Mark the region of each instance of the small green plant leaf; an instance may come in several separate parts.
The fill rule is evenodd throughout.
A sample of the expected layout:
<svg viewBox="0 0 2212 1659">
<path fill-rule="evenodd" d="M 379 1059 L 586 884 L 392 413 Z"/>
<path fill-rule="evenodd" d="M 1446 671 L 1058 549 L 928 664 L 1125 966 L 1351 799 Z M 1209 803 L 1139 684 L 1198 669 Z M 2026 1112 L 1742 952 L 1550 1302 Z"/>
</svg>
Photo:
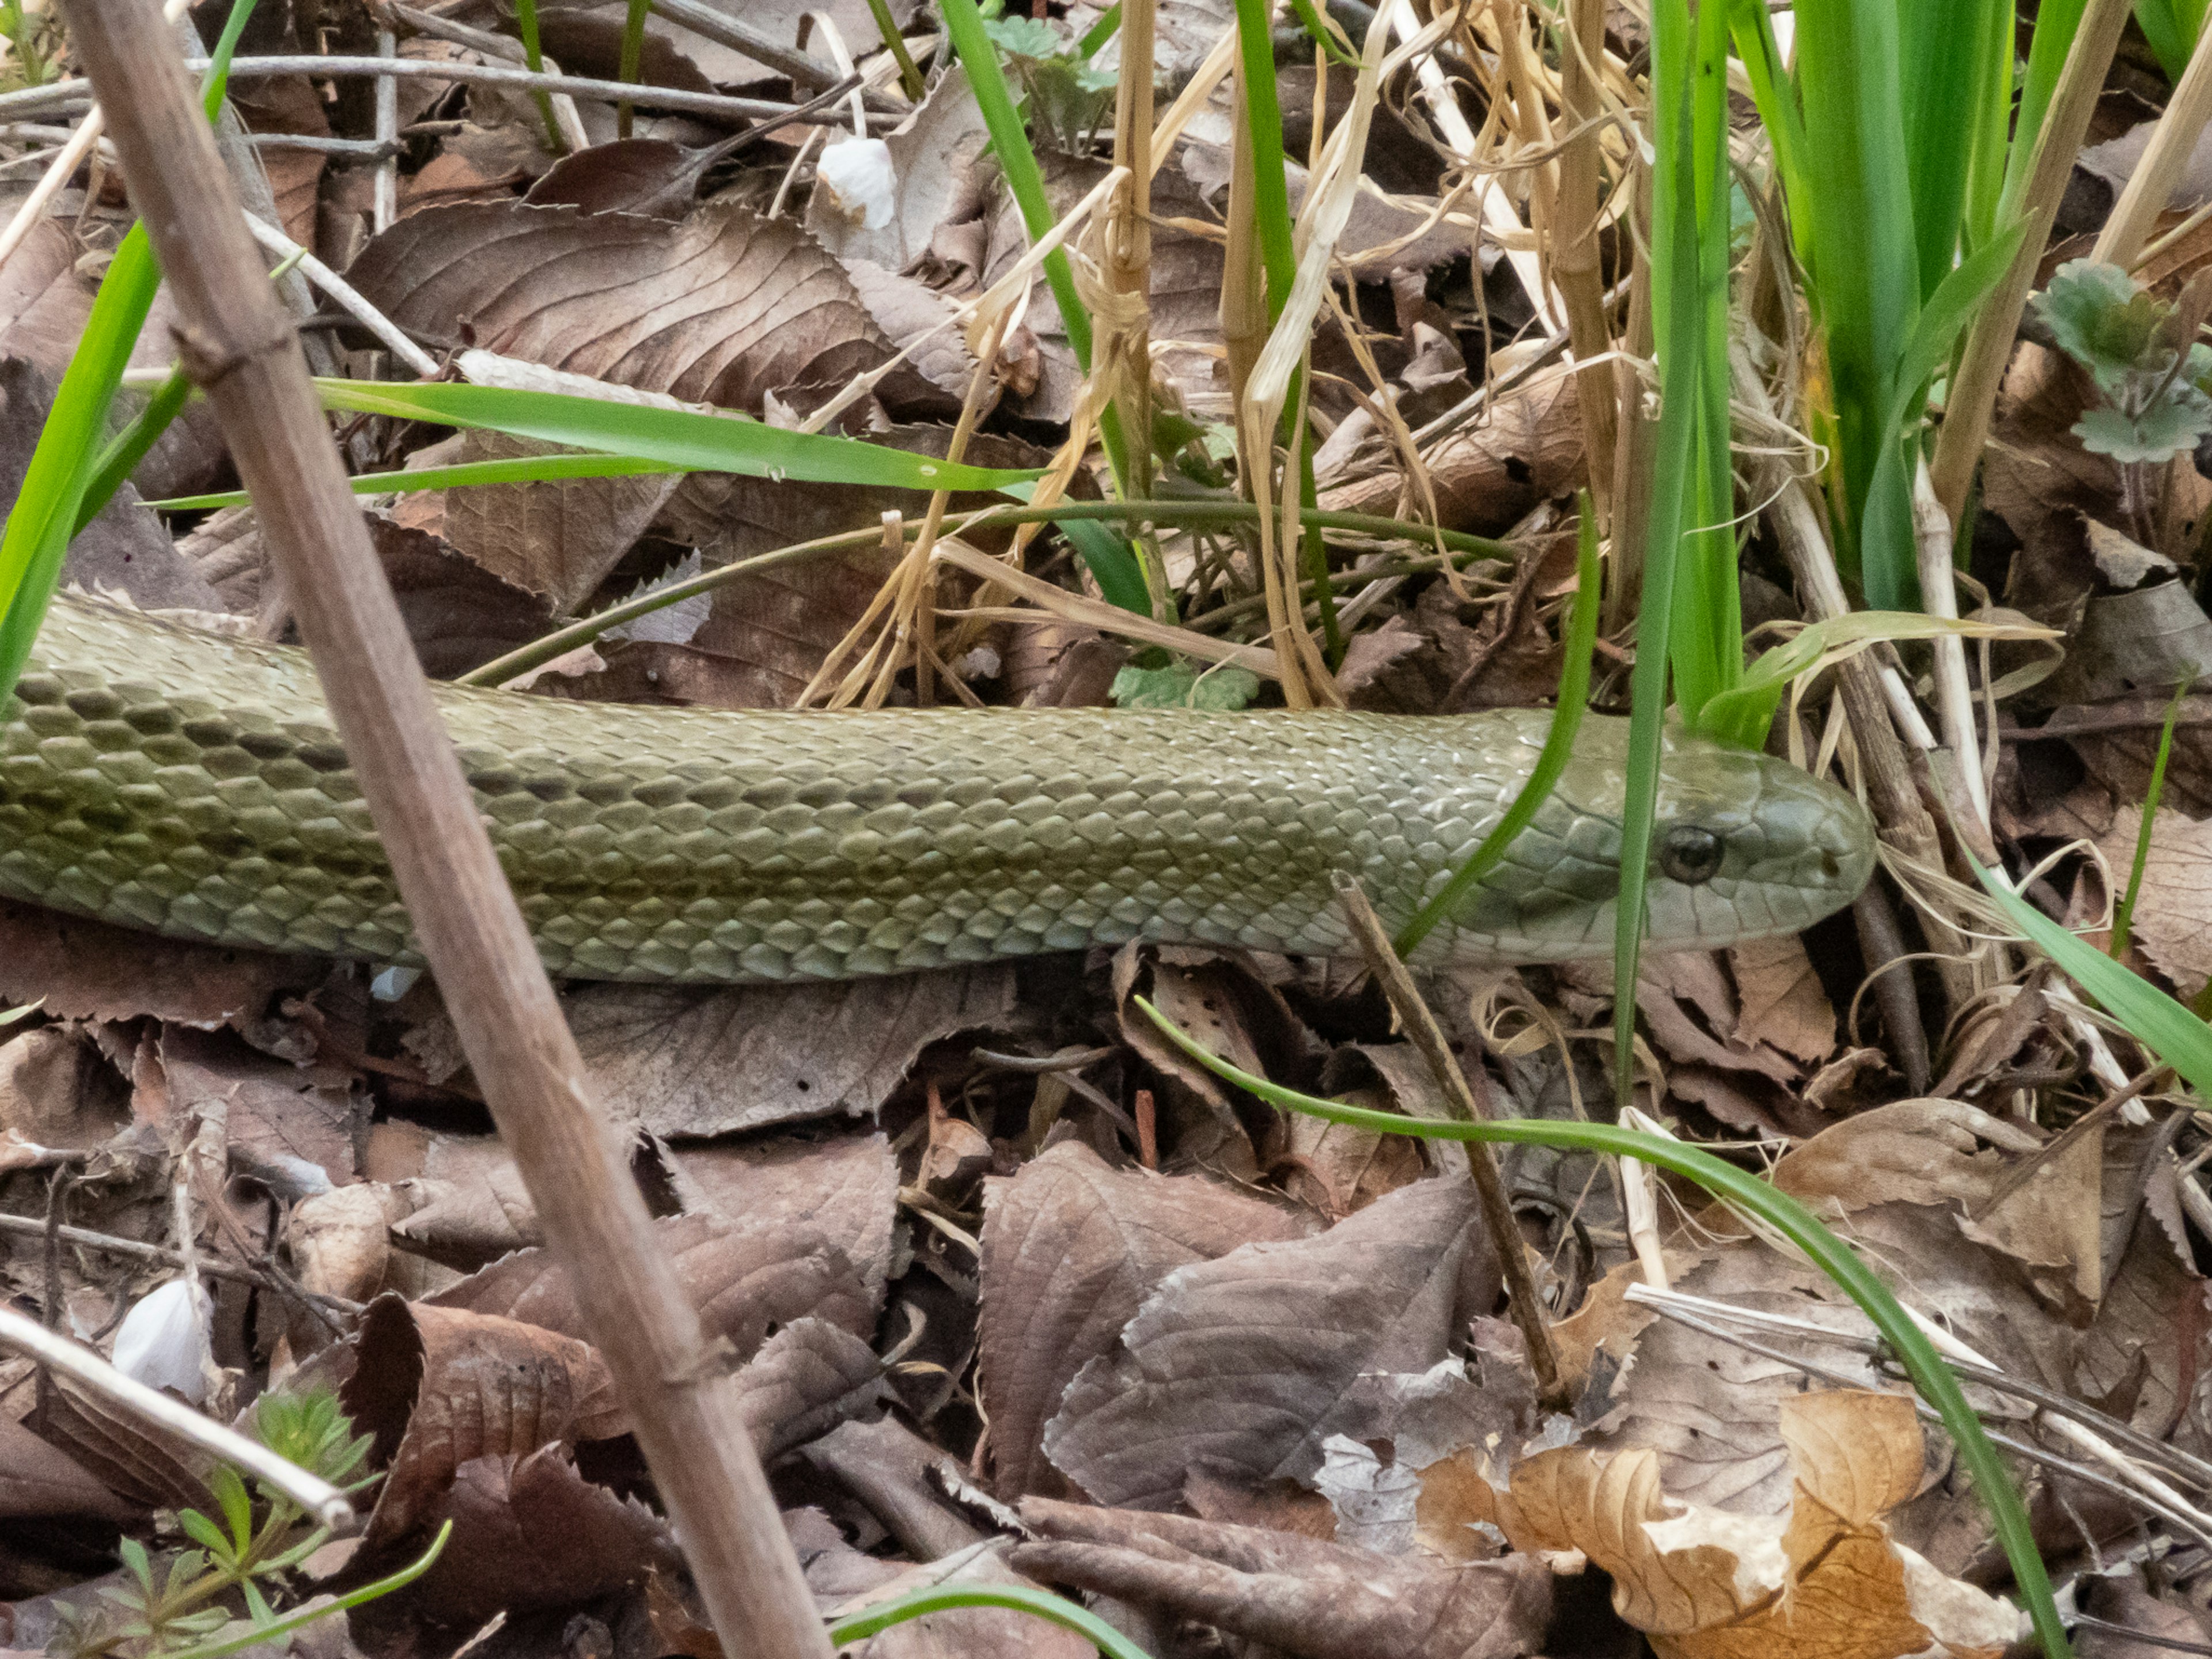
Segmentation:
<svg viewBox="0 0 2212 1659">
<path fill-rule="evenodd" d="M 204 1546 L 212 1558 L 226 1565 L 231 1565 L 235 1558 L 229 1541 L 219 1526 L 198 1510 L 187 1509 L 178 1512 L 177 1519 L 179 1528 L 196 1542 Z"/>
<path fill-rule="evenodd" d="M 2089 451 L 2107 455 L 2122 463 L 2162 463 L 2195 447 L 2199 440 L 2212 432 L 2212 400 L 2191 384 L 2178 379 L 2138 413 L 2110 405 L 2087 410 L 2071 429 Z"/>
<path fill-rule="evenodd" d="M 1126 708 L 1189 708 L 1217 713 L 1246 708 L 1259 691 L 1260 681 L 1250 671 L 1226 664 L 1201 672 L 1186 659 L 1177 659 L 1161 667 L 1141 667 L 1133 663 L 1124 665 L 1116 675 L 1109 693 L 1116 706 Z"/>
<path fill-rule="evenodd" d="M 2058 266 L 2035 306 L 2038 313 L 2063 350 L 2083 366 L 2109 394 L 2125 383 L 2128 377 L 2146 366 L 2145 359 L 2156 345 L 2159 329 L 2171 308 L 2142 289 L 2127 272 L 2113 265 L 2078 258 Z"/>
<path fill-rule="evenodd" d="M 149 1595 L 155 1592 L 149 1556 L 143 1545 L 137 1540 L 126 1537 L 118 1542 L 118 1553 L 125 1566 L 145 1593 Z"/>
</svg>

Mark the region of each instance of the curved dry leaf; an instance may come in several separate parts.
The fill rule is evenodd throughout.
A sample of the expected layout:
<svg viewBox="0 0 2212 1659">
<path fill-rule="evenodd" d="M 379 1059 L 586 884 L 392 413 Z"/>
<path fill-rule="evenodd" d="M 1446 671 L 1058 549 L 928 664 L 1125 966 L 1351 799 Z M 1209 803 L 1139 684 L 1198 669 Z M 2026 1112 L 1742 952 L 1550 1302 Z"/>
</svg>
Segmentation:
<svg viewBox="0 0 2212 1659">
<path fill-rule="evenodd" d="M 1499 1273 L 1466 1182 L 1430 1179 L 1392 1193 L 1324 1233 L 1305 1240 L 1250 1245 L 1171 1273 L 1125 1328 L 1120 1351 L 1090 1363 L 1070 1386 L 1042 1440 L 1050 1460 L 1101 1504 L 1161 1508 L 1179 1502 L 1188 1473 L 1199 1468 L 1249 1485 L 1311 1475 L 1332 1433 L 1365 1438 L 1376 1403 L 1353 1395 L 1352 1384 L 1367 1372 L 1425 1372 L 1449 1354 L 1473 1319 L 1495 1306 Z"/>
<path fill-rule="evenodd" d="M 2163 808 L 2155 815 L 2143 878 L 2131 922 L 2131 936 L 2137 947 L 2176 987 L 2184 999 L 2197 997 L 2212 975 L 2212 823 L 2199 822 Z M 2099 842 L 2109 865 L 2117 872 L 2130 869 L 2142 817 L 2140 805 L 2124 805 L 2116 811 L 2111 830 Z"/>
<path fill-rule="evenodd" d="M 1845 1390 L 1797 1397 L 1784 1404 L 1779 1419 L 1795 1480 L 1790 1516 L 1746 1516 L 1676 1503 L 1661 1491 L 1659 1458 L 1640 1448 L 1608 1456 L 1573 1448 L 1542 1453 L 1517 1464 L 1498 1509 L 1504 1530 L 1520 1549 L 1581 1553 L 1613 1577 L 1615 1610 L 1649 1637 L 1662 1659 L 1756 1659 L 1776 1652 L 1818 1653 L 1833 1659 L 1892 1659 L 1910 1652 L 1996 1656 L 2021 1632 L 2020 1614 L 2006 1602 L 1942 1575 L 1892 1541 L 1881 1518 L 1913 1496 L 1921 1483 L 1924 1452 L 1912 1401 L 1904 1395 Z"/>
<path fill-rule="evenodd" d="M 1042 1433 L 1071 1382 L 1090 1360 L 1110 1352 L 1124 1326 L 1162 1279 L 1175 1268 L 1221 1256 L 1247 1243 L 1299 1237 L 1313 1231 L 1311 1221 L 1210 1179 L 1114 1170 L 1087 1147 L 1073 1140 L 1048 1149 L 1012 1177 L 987 1182 L 981 1268 L 980 1379 L 991 1433 L 994 1492 L 1005 1502 L 1030 1492 L 1062 1493 L 1065 1482 L 1042 1455 Z"/>
<path fill-rule="evenodd" d="M 764 1463 L 873 1408 L 888 1393 L 883 1364 L 861 1336 L 811 1316 L 799 1319 L 775 1332 L 736 1376 L 738 1406 Z"/>
<path fill-rule="evenodd" d="M 2008 1167 L 2004 1152 L 2031 1153 L 2040 1142 L 2021 1127 L 1956 1099 L 1919 1098 L 1893 1103 L 1839 1121 L 1784 1154 L 1772 1176 L 1777 1188 L 1826 1212 L 1847 1214 L 1887 1201 L 1978 1209 Z"/>
<path fill-rule="evenodd" d="M 795 1137 L 742 1145 L 690 1147 L 673 1152 L 674 1180 L 685 1212 L 712 1211 L 734 1225 L 767 1224 L 821 1227 L 860 1267 L 872 1299 L 882 1297 L 889 1273 L 900 1182 L 899 1163 L 884 1133 L 872 1133 L 814 1140 Z"/>
<path fill-rule="evenodd" d="M 872 229 L 854 222 L 836 210 L 825 191 L 811 195 L 805 213 L 806 228 L 831 252 L 846 260 L 865 260 L 886 271 L 902 272 L 915 265 L 929 250 L 933 235 L 988 147 L 988 132 L 963 67 L 955 65 L 931 88 L 916 113 L 884 140 L 894 171 L 893 213 L 888 222 Z"/>
<path fill-rule="evenodd" d="M 681 481 L 680 474 L 665 473 L 623 477 L 554 479 L 523 483 L 471 487 L 446 492 L 442 534 L 451 549 L 498 579 L 532 638 L 544 630 L 515 590 L 538 597 L 552 616 L 572 614 L 584 605 L 652 522 Z M 458 460 L 463 464 L 562 453 L 557 446 L 483 430 L 462 432 Z M 465 665 L 474 668 L 489 655 Z"/>
<path fill-rule="evenodd" d="M 566 1447 L 553 1443 L 528 1453 L 477 1456 L 462 1462 L 447 1486 L 422 1513 L 419 1526 L 430 1528 L 450 1518 L 454 1528 L 438 1561 L 386 1611 L 437 1625 L 472 1630 L 495 1613 L 574 1606 L 640 1582 L 649 1571 L 679 1571 L 682 1560 L 667 1523 L 645 1506 L 580 1474 Z M 390 1566 L 416 1547 L 393 1534 Z"/>
<path fill-rule="evenodd" d="M 70 1455 L 9 1415 L 0 1413 L 0 1520 L 85 1516 L 121 1525 L 136 1524 L 146 1513 L 141 1507 L 125 1501 Z"/>
<path fill-rule="evenodd" d="M 736 1225 L 714 1214 L 670 1218 L 655 1223 L 656 1238 L 709 1334 L 726 1340 L 739 1359 L 753 1356 L 773 1329 L 811 1315 L 860 1334 L 872 1331 L 878 1308 L 860 1269 L 828 1227 L 792 1224 L 780 1218 Z M 524 1322 L 532 1328 L 582 1337 L 582 1322 L 567 1271 L 548 1249 L 534 1249 L 515 1253 L 419 1305 Z"/>
<path fill-rule="evenodd" d="M 704 207 L 678 224 L 631 214 L 594 214 L 519 204 L 465 204 L 428 210 L 404 220 L 372 241 L 349 272 L 349 280 L 395 322 L 431 341 L 456 348 L 463 344 L 692 401 L 758 412 L 765 392 L 804 384 L 839 382 L 886 359 L 892 352 L 837 261 L 796 225 L 725 203 Z"/>
<path fill-rule="evenodd" d="M 355 1340 L 356 1366 L 339 1392 L 356 1429 L 376 1437 L 371 1460 L 386 1473 L 366 1534 L 369 1546 L 407 1537 L 433 1513 L 461 1465 L 475 1458 L 523 1454 L 555 1443 L 607 1438 L 624 1431 L 627 1425 L 603 1359 L 585 1342 L 520 1322 L 386 1296 L 368 1305 Z"/>
<path fill-rule="evenodd" d="M 41 1424 L 41 1436 L 128 1504 L 142 1510 L 160 1508 L 206 1507 L 212 1503 L 205 1481 L 216 1461 L 201 1449 L 160 1433 L 134 1412 L 118 1407 L 57 1373 Z"/>
</svg>

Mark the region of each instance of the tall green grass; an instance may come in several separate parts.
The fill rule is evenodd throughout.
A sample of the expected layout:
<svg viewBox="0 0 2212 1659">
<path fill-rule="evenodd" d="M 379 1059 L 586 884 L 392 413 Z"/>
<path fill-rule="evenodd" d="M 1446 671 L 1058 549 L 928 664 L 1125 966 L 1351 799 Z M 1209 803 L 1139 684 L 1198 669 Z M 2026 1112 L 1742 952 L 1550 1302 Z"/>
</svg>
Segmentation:
<svg viewBox="0 0 2212 1659">
<path fill-rule="evenodd" d="M 32 648 L 80 518 L 80 509 L 99 475 L 109 417 L 126 367 L 161 281 L 158 265 L 143 224 L 133 224 L 111 260 L 76 349 L 60 381 L 0 541 L 0 686 L 12 689 Z M 253 0 L 236 0 L 211 57 L 203 100 L 207 119 L 214 120 L 222 104 L 229 64 L 253 8 Z"/>
</svg>

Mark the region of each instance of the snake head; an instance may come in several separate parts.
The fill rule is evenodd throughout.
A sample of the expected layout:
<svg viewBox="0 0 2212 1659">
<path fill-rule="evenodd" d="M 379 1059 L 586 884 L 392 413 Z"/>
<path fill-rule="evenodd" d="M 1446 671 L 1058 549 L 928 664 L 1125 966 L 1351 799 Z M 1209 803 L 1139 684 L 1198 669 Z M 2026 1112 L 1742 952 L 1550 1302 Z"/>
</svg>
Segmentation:
<svg viewBox="0 0 2212 1659">
<path fill-rule="evenodd" d="M 1725 945 L 1744 939 L 1797 932 L 1852 901 L 1871 876 L 1875 839 L 1867 813 L 1850 794 L 1782 761 L 1670 730 L 1667 734 L 1648 877 L 1646 947 L 1653 951 Z M 1478 959 L 1525 962 L 1601 957 L 1612 953 L 1618 892 L 1628 722 L 1595 716 L 1585 719 L 1567 769 L 1528 827 L 1455 915 L 1457 952 Z M 1516 720 L 1515 740 L 1502 751 L 1519 767 L 1532 764 L 1548 722 L 1540 713 Z"/>
<path fill-rule="evenodd" d="M 1797 932 L 1852 901 L 1873 872 L 1874 837 L 1867 813 L 1849 793 L 1778 759 L 1676 733 L 1668 736 L 1648 876 L 1649 937 L 1655 948 L 1712 947 L 1753 937 Z"/>
</svg>

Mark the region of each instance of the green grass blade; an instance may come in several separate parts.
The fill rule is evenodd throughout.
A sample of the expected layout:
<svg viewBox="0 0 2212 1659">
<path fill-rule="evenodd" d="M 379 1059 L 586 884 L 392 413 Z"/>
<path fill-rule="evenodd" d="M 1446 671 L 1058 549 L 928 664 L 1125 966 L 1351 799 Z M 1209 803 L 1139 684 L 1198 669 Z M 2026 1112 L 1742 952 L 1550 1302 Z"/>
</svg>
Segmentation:
<svg viewBox="0 0 2212 1659">
<path fill-rule="evenodd" d="M 1897 65 L 1899 50 L 1896 8 L 1876 0 L 1806 0 L 1797 8 L 1796 60 L 1805 118 L 1808 182 L 1815 201 L 1814 301 L 1825 336 L 1843 483 L 1843 499 L 1837 502 L 1838 562 L 1847 577 L 1859 577 L 1869 486 L 1880 454 L 1893 368 L 1905 347 L 1919 301 L 1918 258 L 1911 204 L 1900 185 L 1908 171 Z M 1866 574 L 1869 592 L 1906 592 L 1914 566 L 1909 560 L 1904 568 Z M 1909 517 L 1878 538 L 1886 549 L 1911 536 Z"/>
<path fill-rule="evenodd" d="M 103 509 L 185 407 L 192 389 L 188 378 L 181 369 L 173 371 L 127 427 L 106 445 L 95 459 L 93 474 L 79 507 L 75 529 L 79 532 Z M 235 492 L 242 501 L 245 491 Z"/>
<path fill-rule="evenodd" d="M 1680 163 L 1688 172 L 1695 191 L 1696 264 L 1688 279 L 1694 283 L 1704 319 L 1694 342 L 1682 343 L 1697 364 L 1693 481 L 1686 532 L 1682 537 L 1669 647 L 1676 702 L 1692 730 L 1709 701 L 1738 684 L 1742 665 L 1741 583 L 1737 565 L 1731 438 L 1729 294 L 1731 175 L 1727 151 L 1729 127 L 1726 87 L 1728 33 L 1723 8 L 1708 4 L 1698 10 L 1690 40 L 1694 58 L 1687 70 L 1692 94 L 1691 148 Z"/>
<path fill-rule="evenodd" d="M 524 50 L 525 65 L 533 74 L 544 74 L 536 0 L 514 0 L 518 33 Z M 556 155 L 566 154 L 568 148 L 562 137 L 549 91 L 543 88 L 534 88 L 532 94 L 544 129 L 550 150 Z"/>
<path fill-rule="evenodd" d="M 1121 0 L 1115 0 L 1099 16 L 1078 43 L 1078 52 L 1085 60 L 1091 58 L 1119 33 L 1123 7 Z"/>
<path fill-rule="evenodd" d="M 1862 573 L 1868 603 L 1879 610 L 1917 607 L 1920 592 L 1910 500 L 1911 469 L 1917 460 L 1928 383 L 1947 359 L 1960 334 L 2009 267 L 2025 228 L 2016 224 L 1960 263 L 1938 286 L 1916 319 L 1899 357 L 1889 370 L 1890 386 L 1881 447 L 1867 497 Z"/>
<path fill-rule="evenodd" d="M 701 470 L 637 455 L 579 453 L 533 456 L 356 475 L 348 480 L 353 493 L 365 495 L 475 486 L 660 474 Z M 157 511 L 210 510 L 248 504 L 248 492 L 237 490 L 149 501 L 142 504 Z"/>
<path fill-rule="evenodd" d="M 2130 1034 L 2185 1079 L 2203 1097 L 2212 1100 L 2212 1027 L 2181 1004 L 2043 914 L 1993 872 L 1976 864 L 1976 874 L 2014 926 L 2125 1026 Z"/>
<path fill-rule="evenodd" d="M 2131 921 L 2143 880 L 2151 843 L 2154 822 L 2159 806 L 2176 726 L 2182 704 L 2193 682 L 2186 678 L 2178 684 L 2162 726 L 2142 810 L 2142 816 L 2125 890 L 2115 908 L 2109 953 L 2115 961 L 2124 961 L 2129 943 Z"/>
<path fill-rule="evenodd" d="M 450 1519 L 443 1522 L 424 1553 L 400 1571 L 339 1596 L 328 1604 L 301 1612 L 233 1637 L 164 1654 L 164 1659 L 220 1659 L 272 1641 L 314 1622 L 386 1595 L 416 1581 L 437 1561 L 450 1537 L 454 1523 Z"/>
<path fill-rule="evenodd" d="M 143 224 L 134 224 L 118 246 L 100 285 L 76 351 L 63 375 L 0 540 L 0 688 L 12 689 L 29 656 L 103 453 L 103 441 L 113 400 L 160 283 L 159 269 Z M 203 95 L 204 112 L 211 122 L 222 105 L 230 60 L 253 8 L 253 0 L 238 0 L 214 51 Z"/>
<path fill-rule="evenodd" d="M 949 1583 L 912 1592 L 872 1606 L 830 1627 L 829 1636 L 833 1646 L 842 1649 L 902 1622 L 933 1613 L 973 1607 L 997 1607 L 1024 1612 L 1078 1633 L 1111 1659 L 1149 1659 L 1143 1650 L 1102 1620 L 1072 1601 L 1040 1589 L 1018 1585 Z"/>
<path fill-rule="evenodd" d="M 1692 498 L 1705 313 L 1694 277 L 1698 258 L 1695 179 L 1686 161 L 1693 150 L 1688 16 L 1685 0 L 1668 0 L 1654 9 L 1656 154 L 1653 203 L 1652 293 L 1661 367 L 1662 400 L 1646 531 L 1622 817 L 1620 890 L 1616 903 L 1614 969 L 1617 1085 L 1623 1100 L 1630 1098 L 1637 966 L 1644 928 L 1650 845 L 1655 825 L 1674 606 L 1686 501 Z"/>
<path fill-rule="evenodd" d="M 1802 112 L 1765 0 L 1731 0 L 1729 22 L 1735 47 L 1752 85 L 1754 104 L 1768 137 L 1789 210 L 1794 251 L 1802 266 L 1811 270 L 1811 231 L 1817 204 L 1805 179 L 1804 165 L 1805 136 Z"/>
<path fill-rule="evenodd" d="M 1282 125 L 1273 52 L 1272 8 L 1267 0 L 1236 0 L 1236 15 L 1254 166 L 1255 222 L 1266 275 L 1270 319 L 1279 315 L 1295 280 L 1297 263 L 1284 158 Z M 1285 405 L 1296 402 L 1294 390 Z"/>
<path fill-rule="evenodd" d="M 1119 608 L 1150 617 L 1154 612 L 1141 569 L 1127 542 L 1112 533 L 1097 520 L 1070 520 L 1057 524 L 1098 584 L 1103 597 Z"/>
<path fill-rule="evenodd" d="M 1562 676 L 1551 724 L 1534 768 L 1507 810 L 1465 863 L 1437 893 L 1422 906 L 1394 943 L 1400 957 L 1407 959 L 1442 919 L 1457 908 L 1474 886 L 1496 868 L 1552 792 L 1566 765 L 1586 708 L 1601 607 L 1601 581 L 1595 510 L 1588 490 L 1583 490 L 1578 501 L 1577 586 L 1564 641 Z"/>
<path fill-rule="evenodd" d="M 551 392 L 449 384 L 385 383 L 319 379 L 316 384 L 326 408 L 489 430 L 601 452 L 647 458 L 687 470 L 726 471 L 770 478 L 935 490 L 990 490 L 1037 478 L 1039 471 L 988 469 L 946 461 L 830 434 L 788 431 L 740 416 L 642 405 Z"/>
<path fill-rule="evenodd" d="M 643 40 L 649 6 L 647 0 L 627 0 L 624 24 L 621 37 L 617 80 L 626 84 L 635 84 L 641 81 Z M 616 104 L 617 139 L 628 139 L 633 135 L 634 106 L 624 100 Z"/>
<path fill-rule="evenodd" d="M 1283 1088 L 1231 1065 L 1188 1037 L 1141 996 L 1136 1004 L 1172 1042 L 1214 1073 L 1279 1109 L 1378 1133 L 1411 1134 L 1431 1139 L 1537 1146 L 1632 1158 L 1682 1176 L 1781 1233 L 1857 1304 L 1899 1359 L 1923 1398 L 1937 1411 L 1988 1511 L 2048 1659 L 2069 1659 L 2071 1650 L 2025 1506 L 2008 1469 L 1963 1394 L 1955 1375 L 1881 1279 L 1799 1200 L 1704 1151 L 1672 1139 L 1604 1124 L 1529 1120 L 1474 1122 L 1418 1119 L 1325 1101 Z"/>
<path fill-rule="evenodd" d="M 2042 0 L 2037 9 L 2027 70 L 2021 89 L 1996 219 L 1997 226 L 2008 225 L 2018 216 L 2019 204 L 2033 164 L 2035 149 L 2061 74 L 2087 7 L 2087 0 Z"/>
<path fill-rule="evenodd" d="M 1978 88 L 1991 34 L 2009 31 L 2012 10 L 2007 0 L 1911 0 L 1897 8 L 1906 172 L 1916 241 L 1919 292 L 1929 297 L 1954 267 L 1967 195 L 1974 125 L 1978 118 Z"/>
<path fill-rule="evenodd" d="M 899 68 L 902 89 L 909 100 L 918 104 L 926 94 L 926 82 L 885 0 L 867 0 L 881 41 Z"/>
<path fill-rule="evenodd" d="M 964 67 L 991 140 L 992 148 L 1032 241 L 1042 239 L 1054 224 L 1040 167 L 975 0 L 941 0 L 940 11 L 954 52 Z M 1089 373 L 1092 343 L 1091 319 L 1076 290 L 1072 269 L 1064 250 L 1054 250 L 1042 264 L 1081 368 Z"/>
<path fill-rule="evenodd" d="M 2204 20 L 2205 0 L 2135 0 L 2135 15 L 2141 30 L 2169 82 L 2178 86 L 2197 44 Z"/>
</svg>

